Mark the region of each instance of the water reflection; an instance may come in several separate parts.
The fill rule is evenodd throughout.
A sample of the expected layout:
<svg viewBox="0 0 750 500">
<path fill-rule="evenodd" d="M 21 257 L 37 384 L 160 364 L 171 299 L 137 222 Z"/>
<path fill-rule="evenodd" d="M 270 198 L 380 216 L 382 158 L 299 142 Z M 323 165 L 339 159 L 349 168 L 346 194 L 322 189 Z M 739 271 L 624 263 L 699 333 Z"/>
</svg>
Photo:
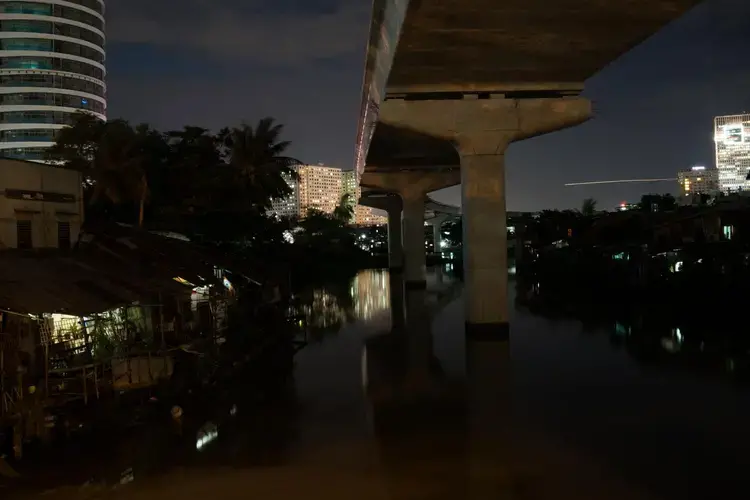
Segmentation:
<svg viewBox="0 0 750 500">
<path fill-rule="evenodd" d="M 203 396 L 181 403 L 186 412 L 180 436 L 168 427 L 170 405 L 155 406 L 150 423 L 126 434 L 116 452 L 96 456 L 119 475 L 128 469 L 151 497 L 133 493 L 132 500 L 178 496 L 252 497 L 297 496 L 320 490 L 328 498 L 394 499 L 421 498 L 429 499 L 566 498 L 600 500 L 648 498 L 643 489 L 669 499 L 716 498 L 715 484 L 741 487 L 748 464 L 743 452 L 750 443 L 745 427 L 750 408 L 746 394 L 691 376 L 704 364 L 708 375 L 742 370 L 742 358 L 727 356 L 745 349 L 737 337 L 699 328 L 698 324 L 671 322 L 658 315 L 607 316 L 589 303 L 584 307 L 597 313 L 572 322 L 579 310 L 558 299 L 554 309 L 535 301 L 538 286 L 512 314 L 512 343 L 463 340 L 463 306 L 450 287 L 450 276 L 431 275 L 427 291 L 404 291 L 401 276 L 370 270 L 348 283 L 316 286 L 301 294 L 298 310 L 322 332 L 339 330 L 341 335 L 325 335 L 295 355 L 293 378 L 256 365 L 230 385 L 212 387 Z M 156 485 L 149 482 L 152 474 L 168 475 Z M 189 473 L 169 471 L 176 465 Z M 681 368 L 664 373 L 666 365 Z"/>
<path fill-rule="evenodd" d="M 711 309 L 688 307 L 667 307 L 656 304 L 650 307 L 629 308 L 627 304 L 622 304 L 604 299 L 594 305 L 590 301 L 579 300 L 574 296 L 543 293 L 538 286 L 521 286 L 517 296 L 518 305 L 538 316 L 559 320 L 564 318 L 578 320 L 583 331 L 591 334 L 602 333 L 608 335 L 612 347 L 623 350 L 640 365 L 657 366 L 663 369 L 676 369 L 707 376 L 721 376 L 726 382 L 746 384 L 750 381 L 750 338 L 745 333 L 744 326 L 735 318 L 720 314 Z"/>
<path fill-rule="evenodd" d="M 290 312 L 301 319 L 310 336 L 311 340 L 320 341 L 328 335 L 338 333 L 344 325 L 359 321 L 368 321 L 390 309 L 390 282 L 389 273 L 384 270 L 365 270 L 358 273 L 351 281 L 310 286 L 297 294 L 296 303 Z"/>
<path fill-rule="evenodd" d="M 354 317 L 358 320 L 368 320 L 381 313 L 389 309 L 390 288 L 389 273 L 383 270 L 366 270 L 358 273 L 353 280 L 350 291 L 354 307 Z"/>
<path fill-rule="evenodd" d="M 739 317 L 694 304 L 671 304 L 668 299 L 644 306 L 602 297 L 593 298 L 540 290 L 532 286 L 519 288 L 513 328 L 515 404 L 522 406 L 525 420 L 575 444 L 576 452 L 620 472 L 632 484 L 662 498 L 686 500 L 718 497 L 717 488 L 729 490 L 743 488 L 745 471 L 750 464 L 744 452 L 750 444 L 746 422 L 750 415 L 750 396 L 742 385 L 747 382 L 748 339 Z"/>
<path fill-rule="evenodd" d="M 392 330 L 363 339 L 363 384 L 366 390 L 373 435 L 377 443 L 377 454 L 389 498 L 466 498 L 466 411 L 462 381 L 448 379 L 433 351 L 432 321 L 427 304 L 427 291 L 411 291 L 397 295 L 405 299 L 403 303 L 393 299 Z M 390 280 L 395 290 L 403 290 L 403 281 L 395 274 Z"/>
</svg>

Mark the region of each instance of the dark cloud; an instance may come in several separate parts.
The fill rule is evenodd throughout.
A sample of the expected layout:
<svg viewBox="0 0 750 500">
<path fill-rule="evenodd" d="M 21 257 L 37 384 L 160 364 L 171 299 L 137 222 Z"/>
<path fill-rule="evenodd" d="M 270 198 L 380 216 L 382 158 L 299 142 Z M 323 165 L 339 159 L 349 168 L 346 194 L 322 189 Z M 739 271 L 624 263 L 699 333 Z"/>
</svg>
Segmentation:
<svg viewBox="0 0 750 500">
<path fill-rule="evenodd" d="M 108 35 L 110 43 L 147 44 L 158 47 L 176 48 L 224 60 L 228 63 L 242 64 L 253 61 L 276 65 L 296 64 L 345 55 L 360 50 L 366 40 L 366 25 L 369 12 L 369 2 L 362 0 L 327 2 L 300 2 L 257 0 L 182 0 L 178 2 L 171 0 L 109 0 L 108 5 Z"/>
</svg>

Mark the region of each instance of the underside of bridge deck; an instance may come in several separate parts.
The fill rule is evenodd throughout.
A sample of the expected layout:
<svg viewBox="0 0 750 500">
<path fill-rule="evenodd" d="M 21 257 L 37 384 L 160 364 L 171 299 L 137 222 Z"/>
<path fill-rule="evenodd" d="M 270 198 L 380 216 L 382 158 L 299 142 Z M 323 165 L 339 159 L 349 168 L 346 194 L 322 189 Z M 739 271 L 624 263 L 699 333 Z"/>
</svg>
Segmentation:
<svg viewBox="0 0 750 500">
<path fill-rule="evenodd" d="M 580 90 L 585 80 L 700 2 L 700 0 L 410 0 L 387 86 L 387 93 L 515 90 L 533 92 L 550 90 L 567 91 Z"/>
</svg>

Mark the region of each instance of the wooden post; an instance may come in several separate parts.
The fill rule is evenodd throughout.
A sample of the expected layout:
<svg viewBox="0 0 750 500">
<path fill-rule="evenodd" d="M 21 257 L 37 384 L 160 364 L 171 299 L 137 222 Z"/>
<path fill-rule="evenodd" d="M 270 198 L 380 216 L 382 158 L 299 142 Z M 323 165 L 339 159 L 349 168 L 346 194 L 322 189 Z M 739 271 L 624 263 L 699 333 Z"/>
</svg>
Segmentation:
<svg viewBox="0 0 750 500">
<path fill-rule="evenodd" d="M 95 364 L 93 368 L 94 372 L 94 376 L 95 392 L 97 400 L 100 398 L 99 388 L 98 383 L 98 376 L 97 367 Z"/>
<path fill-rule="evenodd" d="M 49 398 L 49 342 L 47 342 L 44 349 L 45 353 L 45 393 L 44 391 L 45 398 Z"/>
<path fill-rule="evenodd" d="M 160 291 L 158 296 L 159 302 L 159 325 L 161 337 L 161 349 L 164 350 L 166 349 L 166 345 L 164 331 L 164 325 L 163 302 L 163 297 Z"/>
<path fill-rule="evenodd" d="M 83 375 L 82 380 L 83 378 L 83 386 L 84 404 L 86 404 L 87 406 L 88 400 L 87 383 L 86 378 L 87 380 L 86 368 L 87 367 L 83 366 L 82 371 Z"/>
<path fill-rule="evenodd" d="M 4 414 L 4 410 L 5 390 L 5 382 L 4 359 L 4 343 L 0 337 L 0 416 Z"/>
<path fill-rule="evenodd" d="M 84 336 L 84 340 L 86 352 L 90 355 L 93 360 L 93 351 L 88 330 L 86 326 L 86 323 L 83 317 L 79 317 L 79 319 Z"/>
</svg>

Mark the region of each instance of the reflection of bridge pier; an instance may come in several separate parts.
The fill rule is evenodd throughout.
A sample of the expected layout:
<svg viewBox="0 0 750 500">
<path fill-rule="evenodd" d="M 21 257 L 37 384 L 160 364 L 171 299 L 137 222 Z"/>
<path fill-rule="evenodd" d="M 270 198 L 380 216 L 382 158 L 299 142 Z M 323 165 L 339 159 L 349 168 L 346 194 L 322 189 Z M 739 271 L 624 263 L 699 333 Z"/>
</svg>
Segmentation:
<svg viewBox="0 0 750 500">
<path fill-rule="evenodd" d="M 464 498 L 471 500 L 514 498 L 511 494 L 514 487 L 513 478 L 510 432 L 512 428 L 511 413 L 509 342 L 501 341 L 483 341 L 467 339 L 466 350 L 468 433 L 467 442 L 468 491 Z"/>
<path fill-rule="evenodd" d="M 442 370 L 433 353 L 432 322 L 431 312 L 427 305 L 426 295 L 431 292 L 421 289 L 405 290 L 398 300 L 399 277 L 394 275 L 391 280 L 392 305 L 405 313 L 403 327 L 399 329 L 396 322 L 397 312 L 393 313 L 394 329 L 388 333 L 372 337 L 365 342 L 365 383 L 371 406 L 373 429 L 377 441 L 382 470 L 390 498 L 401 499 L 428 497 L 464 498 L 466 490 L 465 459 L 465 408 L 462 384 L 452 384 L 444 378 Z"/>
<path fill-rule="evenodd" d="M 403 275 L 399 273 L 391 272 L 389 276 L 390 300 L 391 322 L 391 327 L 393 332 L 400 331 L 405 327 L 406 319 L 406 308 L 404 284 Z"/>
</svg>

